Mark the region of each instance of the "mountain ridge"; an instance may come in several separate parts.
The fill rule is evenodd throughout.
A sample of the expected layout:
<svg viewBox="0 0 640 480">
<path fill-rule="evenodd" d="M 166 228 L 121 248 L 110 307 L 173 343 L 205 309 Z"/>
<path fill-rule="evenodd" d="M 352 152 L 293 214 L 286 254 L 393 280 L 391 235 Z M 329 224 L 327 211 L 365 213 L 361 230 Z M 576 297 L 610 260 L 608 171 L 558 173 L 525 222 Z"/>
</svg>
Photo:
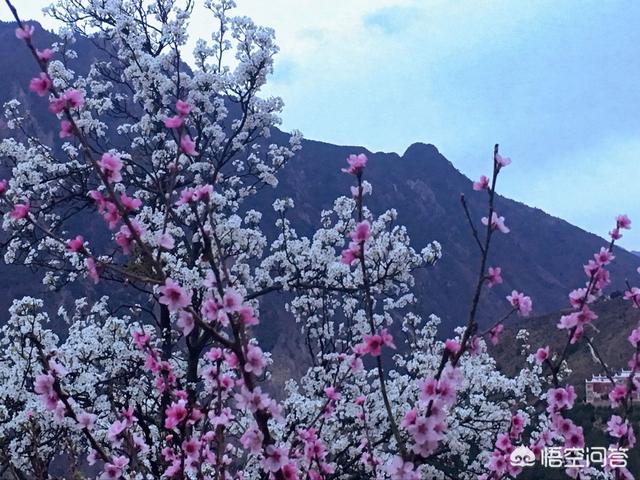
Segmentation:
<svg viewBox="0 0 640 480">
<path fill-rule="evenodd" d="M 320 223 L 320 211 L 330 208 L 336 196 L 347 195 L 354 178 L 341 172 L 350 153 L 366 152 L 370 159 L 364 176 L 373 186 L 373 194 L 365 200 L 375 214 L 390 208 L 397 208 L 399 224 L 405 224 L 417 250 L 435 239 L 443 245 L 444 258 L 430 270 L 416 273 L 416 290 L 419 303 L 412 309 L 424 316 L 434 313 L 442 317 L 444 335 L 449 334 L 455 326 L 465 323 L 479 260 L 477 249 L 460 203 L 460 194 L 465 194 L 472 218 L 479 226 L 480 218 L 486 215 L 486 193 L 473 191 L 471 180 L 460 171 L 432 143 L 414 142 L 401 154 L 393 152 L 376 152 L 354 145 L 336 145 L 318 140 L 304 140 L 302 150 L 282 169 L 276 190 L 262 190 L 254 200 L 265 213 L 263 224 L 267 235 L 272 239 L 276 232 L 273 223 L 275 216 L 270 207 L 275 198 L 286 196 L 293 198 L 297 207 L 292 212 L 292 223 L 300 233 L 310 235 Z M 533 296 L 535 313 L 543 314 L 555 311 L 566 304 L 566 294 L 584 282 L 582 266 L 606 240 L 527 204 L 498 195 L 495 206 L 513 230 L 509 235 L 496 235 L 489 264 L 503 267 L 504 284 L 487 291 L 482 300 L 480 321 L 485 325 L 500 315 L 507 307 L 505 298 L 514 288 Z M 55 142 L 57 124 L 46 112 L 46 101 L 28 93 L 27 84 L 35 72 L 35 65 L 13 34 L 13 24 L 0 23 L 0 62 L 14 66 L 0 81 L 0 103 L 18 94 L 21 100 L 39 121 L 39 128 Z M 613 289 L 622 288 L 622 282 L 636 271 L 637 257 L 616 246 L 617 263 L 612 266 Z M 11 275 L 4 275 L 0 285 L 6 289 L 0 300 L 0 312 L 5 312 L 12 297 L 27 293 L 26 286 L 32 286 L 34 278 L 25 276 L 21 286 L 10 280 Z M 93 48 L 90 40 L 79 38 L 75 47 L 83 52 L 83 65 L 88 65 Z M 274 128 L 270 142 L 286 142 L 289 135 Z M 491 168 L 492 143 L 488 141 L 487 170 Z M 0 271 L 16 270 L 2 264 Z M 56 38 L 47 32 L 46 39 Z M 271 342 L 279 342 L 277 334 Z M 0 122 L 0 136 L 4 132 Z M 507 168 L 517 168 L 517 163 Z"/>
</svg>

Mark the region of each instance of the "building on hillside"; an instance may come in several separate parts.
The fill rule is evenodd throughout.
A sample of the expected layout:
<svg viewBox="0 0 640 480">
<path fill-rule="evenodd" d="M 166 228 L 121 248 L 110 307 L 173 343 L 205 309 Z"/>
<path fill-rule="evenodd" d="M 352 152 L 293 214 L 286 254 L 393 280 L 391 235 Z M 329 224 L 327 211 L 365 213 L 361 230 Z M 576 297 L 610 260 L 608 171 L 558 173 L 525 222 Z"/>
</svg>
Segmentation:
<svg viewBox="0 0 640 480">
<path fill-rule="evenodd" d="M 607 376 L 599 375 L 593 375 L 592 379 L 585 381 L 586 398 L 586 402 L 596 406 L 606 406 L 610 405 L 609 394 L 613 388 L 613 384 Z M 626 384 L 632 371 L 628 370 L 624 370 L 614 375 L 613 378 L 616 384 Z M 638 391 L 634 391 L 632 395 L 632 402 L 636 403 L 640 401 L 640 394 Z M 640 373 L 635 374 L 640 378 Z"/>
</svg>

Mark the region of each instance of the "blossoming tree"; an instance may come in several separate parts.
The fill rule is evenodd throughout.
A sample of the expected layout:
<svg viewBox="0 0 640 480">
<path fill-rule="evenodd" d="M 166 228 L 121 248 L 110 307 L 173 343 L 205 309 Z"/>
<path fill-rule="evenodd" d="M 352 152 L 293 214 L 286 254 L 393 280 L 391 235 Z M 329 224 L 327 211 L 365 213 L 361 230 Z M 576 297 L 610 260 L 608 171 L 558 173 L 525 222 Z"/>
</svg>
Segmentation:
<svg viewBox="0 0 640 480">
<path fill-rule="evenodd" d="M 499 372 L 485 345 L 499 342 L 506 322 L 512 315 L 529 316 L 532 300 L 516 290 L 505 300 L 505 315 L 483 331 L 476 320 L 482 290 L 502 282 L 500 267 L 489 264 L 492 236 L 509 233 L 495 196 L 498 175 L 511 161 L 494 150 L 491 175 L 474 182 L 474 189 L 487 197 L 487 216 L 474 220 L 461 199 L 481 260 L 468 318 L 448 341 L 437 340 L 438 318 L 422 319 L 412 313 L 414 269 L 427 268 L 441 257 L 441 246 L 435 242 L 416 252 L 394 209 L 375 215 L 365 203 L 373 188 L 366 180 L 367 156 L 350 155 L 343 173 L 354 179 L 350 195 L 336 199 L 332 209 L 322 213 L 321 226 L 310 238 L 298 236 L 286 213 L 295 207 L 289 199 L 275 201 L 278 237 L 268 240 L 260 227 L 262 213 L 247 206 L 247 200 L 263 187 L 277 185 L 277 173 L 301 146 L 297 132 L 284 144 L 270 143 L 270 130 L 279 124 L 280 99 L 260 96 L 277 51 L 271 30 L 232 14 L 232 0 L 204 2 L 217 26 L 209 41 L 198 41 L 190 68 L 182 62 L 192 2 L 170 0 L 61 0 L 47 12 L 65 25 L 61 44 L 42 45 L 8 0 L 17 23 L 16 34 L 34 60 L 34 76 L 28 87 L 59 121 L 60 147 L 31 134 L 18 101 L 9 102 L 4 110 L 14 134 L 0 143 L 0 156 L 12 175 L 0 183 L 1 207 L 6 235 L 5 261 L 44 271 L 44 283 L 54 289 L 79 283 L 95 284 L 99 299 L 80 297 L 57 311 L 66 329 L 53 331 L 44 299 L 16 298 L 0 337 L 0 470 L 13 478 L 48 478 L 63 464 L 65 478 L 347 479 L 351 478 L 438 479 L 516 478 L 523 469 L 509 461 L 515 444 L 526 444 L 538 455 L 545 446 L 584 446 L 582 429 L 563 415 L 575 404 L 574 388 L 563 384 L 565 361 L 570 351 L 552 352 L 546 347 L 530 353 L 527 365 L 513 379 Z M 260 299 L 274 291 L 290 292 L 287 308 L 304 333 L 310 366 L 304 375 L 281 386 L 272 380 L 272 357 L 261 349 L 253 329 L 260 321 Z M 567 331 L 567 344 L 589 340 L 583 328 L 597 317 L 589 308 L 609 282 L 606 265 L 613 260 L 612 245 L 631 221 L 619 215 L 611 240 L 585 267 L 588 283 L 568 296 L 574 312 L 561 318 L 559 328 Z M 621 413 L 611 417 L 607 429 L 618 447 L 633 448 L 635 440 L 628 418 L 639 355 L 635 353 L 629 382 L 612 390 L 611 402 Z M 89 36 L 102 53 L 84 76 L 68 68 L 73 35 Z M 571 478 L 633 478 L 625 468 L 610 464 L 606 469 L 567 468 Z M 98 218 L 100 232 L 86 239 L 81 226 Z M 640 307 L 640 290 L 629 287 L 625 297 Z M 638 353 L 640 329 L 629 336 Z"/>
</svg>

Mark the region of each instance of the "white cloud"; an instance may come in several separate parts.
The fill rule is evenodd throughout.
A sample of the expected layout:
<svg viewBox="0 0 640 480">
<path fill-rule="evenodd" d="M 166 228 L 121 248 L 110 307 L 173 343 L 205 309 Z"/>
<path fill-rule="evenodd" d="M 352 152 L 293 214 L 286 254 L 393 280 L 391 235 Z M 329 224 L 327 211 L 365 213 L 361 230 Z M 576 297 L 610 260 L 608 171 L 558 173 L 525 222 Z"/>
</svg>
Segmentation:
<svg viewBox="0 0 640 480">
<path fill-rule="evenodd" d="M 557 164 L 556 168 L 528 166 L 517 161 L 505 171 L 505 177 L 502 182 L 502 190 L 505 194 L 587 229 L 598 235 L 605 237 L 614 225 L 616 214 L 627 213 L 632 220 L 634 229 L 623 232 L 624 236 L 619 244 L 626 248 L 638 250 L 640 245 L 640 203 L 638 199 L 638 181 L 640 177 L 640 138 L 620 137 L 603 138 L 597 145 L 576 150 L 569 155 L 565 154 L 560 156 L 552 150 L 548 152 L 550 163 Z"/>
</svg>

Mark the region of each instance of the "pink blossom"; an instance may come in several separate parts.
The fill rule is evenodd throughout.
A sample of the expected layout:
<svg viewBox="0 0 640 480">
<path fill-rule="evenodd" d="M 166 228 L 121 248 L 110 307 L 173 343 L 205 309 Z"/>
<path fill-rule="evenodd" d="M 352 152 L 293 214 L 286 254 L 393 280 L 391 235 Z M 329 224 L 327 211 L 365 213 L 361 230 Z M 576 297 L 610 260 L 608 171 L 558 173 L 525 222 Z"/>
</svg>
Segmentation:
<svg viewBox="0 0 640 480">
<path fill-rule="evenodd" d="M 242 297 L 235 289 L 229 288 L 224 292 L 222 303 L 222 307 L 225 311 L 230 313 L 239 311 L 239 310 L 242 305 Z"/>
<path fill-rule="evenodd" d="M 143 437 L 137 434 L 133 434 L 132 439 L 133 443 L 137 451 L 143 454 L 147 453 L 149 451 L 149 447 L 145 441 Z"/>
<path fill-rule="evenodd" d="M 94 190 L 88 191 L 88 195 L 95 201 L 97 210 L 101 213 L 103 212 L 106 207 L 107 201 L 104 196 L 100 191 Z"/>
<path fill-rule="evenodd" d="M 120 434 L 127 428 L 127 424 L 125 420 L 115 420 L 111 425 L 108 430 L 107 434 L 107 438 L 112 442 L 116 441 Z"/>
<path fill-rule="evenodd" d="M 550 350 L 549 346 L 539 348 L 536 352 L 534 356 L 537 363 L 541 364 L 542 363 L 546 360 L 548 359 Z"/>
<path fill-rule="evenodd" d="M 636 287 L 633 287 L 629 290 L 625 291 L 624 295 L 624 299 L 633 302 L 635 308 L 640 308 L 640 288 Z"/>
<path fill-rule="evenodd" d="M 119 232 L 115 236 L 116 243 L 122 248 L 124 254 L 129 254 L 135 237 L 127 225 L 122 225 Z M 133 227 L 135 235 L 139 237 L 142 233 L 142 227 L 136 220 L 131 221 L 131 226 Z"/>
<path fill-rule="evenodd" d="M 422 478 L 419 472 L 415 470 L 413 463 L 406 461 L 401 456 L 394 456 L 386 467 L 386 470 L 391 480 L 419 480 Z"/>
<path fill-rule="evenodd" d="M 83 236 L 79 235 L 77 235 L 74 239 L 68 240 L 67 245 L 68 249 L 73 252 L 81 252 L 84 248 L 84 240 Z"/>
<path fill-rule="evenodd" d="M 2 179 L 1 181 L 0 179 L 0 196 L 3 196 L 6 192 L 8 188 L 8 184 L 6 180 Z"/>
<path fill-rule="evenodd" d="M 423 403 L 427 404 L 432 401 L 436 399 L 438 391 L 438 381 L 434 378 L 429 378 L 418 383 L 420 391 L 420 399 Z"/>
<path fill-rule="evenodd" d="M 622 239 L 622 234 L 620 232 L 619 228 L 613 228 L 609 233 L 610 237 L 614 240 L 619 240 L 621 237 Z"/>
<path fill-rule="evenodd" d="M 207 352 L 207 358 L 213 362 L 215 362 L 224 358 L 224 356 L 221 348 L 217 348 L 215 347 L 213 348 Z"/>
<path fill-rule="evenodd" d="M 360 254 L 360 247 L 356 243 L 352 242 L 349 249 L 346 249 L 341 252 L 341 257 L 340 262 L 344 264 L 350 265 L 358 258 Z"/>
<path fill-rule="evenodd" d="M 356 228 L 349 234 L 352 240 L 349 245 L 349 248 L 341 252 L 341 263 L 348 264 L 348 265 L 352 264 L 354 260 L 360 257 L 362 253 L 362 245 L 370 238 L 371 232 L 371 227 L 368 221 L 362 221 L 356 225 Z"/>
<path fill-rule="evenodd" d="M 141 350 L 145 348 L 145 347 L 148 343 L 150 339 L 150 337 L 142 331 L 134 331 L 132 334 L 133 339 L 136 346 Z"/>
<path fill-rule="evenodd" d="M 495 153 L 495 161 L 499 168 L 505 167 L 511 164 L 511 159 L 508 157 L 502 157 L 499 153 Z"/>
<path fill-rule="evenodd" d="M 590 309 L 586 304 L 579 312 L 576 312 L 577 319 L 578 325 L 584 325 L 593 321 L 598 318 L 597 314 Z"/>
<path fill-rule="evenodd" d="M 84 103 L 84 99 L 82 94 L 79 90 L 73 89 L 69 89 L 64 92 L 63 97 L 70 109 L 71 108 L 76 108 L 82 106 Z"/>
<path fill-rule="evenodd" d="M 598 253 L 594 254 L 594 257 L 598 265 L 603 266 L 608 264 L 615 258 L 612 252 L 608 249 L 604 247 L 602 247 Z"/>
<path fill-rule="evenodd" d="M 201 442 L 193 437 L 184 441 L 182 445 L 182 449 L 183 451 L 189 459 L 197 459 L 200 455 Z"/>
<path fill-rule="evenodd" d="M 478 181 L 473 182 L 473 189 L 476 191 L 481 191 L 488 188 L 489 186 L 489 180 L 487 176 L 483 175 L 482 175 Z"/>
<path fill-rule="evenodd" d="M 259 324 L 259 320 L 250 306 L 243 306 L 238 310 L 240 321 L 246 326 L 250 326 Z"/>
<path fill-rule="evenodd" d="M 134 408 L 131 404 L 127 408 L 123 409 L 122 414 L 123 417 L 126 422 L 127 426 L 128 427 L 132 425 L 138 421 L 137 417 L 135 417 L 134 412 Z"/>
<path fill-rule="evenodd" d="M 44 50 L 36 50 L 36 54 L 39 60 L 43 62 L 49 62 L 51 59 L 53 55 L 53 51 L 49 48 L 45 48 Z"/>
<path fill-rule="evenodd" d="M 407 429 L 417 444 L 434 443 L 441 439 L 441 434 L 444 430 L 444 425 L 440 420 L 433 416 L 426 417 L 424 416 L 418 416 L 413 424 L 408 427 Z"/>
<path fill-rule="evenodd" d="M 262 450 L 262 442 L 264 437 L 261 431 L 255 425 L 248 428 L 243 434 L 240 439 L 240 442 L 244 448 L 252 453 L 256 454 Z"/>
<path fill-rule="evenodd" d="M 102 480 L 116 480 L 122 477 L 124 468 L 129 464 L 129 459 L 123 456 L 120 456 L 113 459 L 111 463 L 106 463 L 103 470 L 103 473 L 100 478 Z"/>
<path fill-rule="evenodd" d="M 20 27 L 16 28 L 15 33 L 16 37 L 19 39 L 27 41 L 27 40 L 31 40 L 34 32 L 36 28 L 32 25 L 28 25 L 26 24 L 22 27 Z"/>
<path fill-rule="evenodd" d="M 177 327 L 181 330 L 184 336 L 189 335 L 192 331 L 195 325 L 194 318 L 192 314 L 183 310 L 179 312 L 179 317 L 176 323 Z"/>
<path fill-rule="evenodd" d="M 123 165 L 119 157 L 113 154 L 109 153 L 104 153 L 102 156 L 100 161 L 98 161 L 98 165 L 101 169 L 102 172 L 110 183 L 119 182 L 123 179 L 120 173 Z"/>
<path fill-rule="evenodd" d="M 361 358 L 356 355 L 351 355 L 350 358 L 349 363 L 349 367 L 352 372 L 357 373 L 362 371 L 364 367 L 364 365 Z"/>
<path fill-rule="evenodd" d="M 357 224 L 355 230 L 349 234 L 354 242 L 363 243 L 367 241 L 370 237 L 371 233 L 371 227 L 368 221 L 365 220 Z"/>
<path fill-rule="evenodd" d="M 225 351 L 224 354 L 225 361 L 226 361 L 230 368 L 237 368 L 239 364 L 239 361 L 237 355 L 233 352 Z"/>
<path fill-rule="evenodd" d="M 497 437 L 495 447 L 506 453 L 510 453 L 513 449 L 513 446 L 509 437 L 505 433 L 501 433 L 497 435 Z"/>
<path fill-rule="evenodd" d="M 404 416 L 401 422 L 401 426 L 404 428 L 408 428 L 410 426 L 414 424 L 417 418 L 417 411 L 415 408 L 411 408 L 413 409 L 408 410 Z M 424 403 L 428 405 L 428 401 Z M 437 386 L 437 381 L 436 384 Z"/>
<path fill-rule="evenodd" d="M 159 288 L 161 295 L 159 302 L 167 306 L 171 312 L 180 309 L 185 308 L 190 305 L 191 301 L 192 293 L 184 289 L 177 283 L 167 277 L 164 286 Z"/>
<path fill-rule="evenodd" d="M 87 463 L 91 466 L 95 465 L 95 464 L 98 460 L 98 454 L 96 450 L 93 449 L 92 448 L 87 456 Z"/>
<path fill-rule="evenodd" d="M 10 214 L 11 218 L 16 219 L 23 219 L 27 217 L 30 209 L 30 205 L 29 202 L 26 202 L 22 204 L 18 204 L 14 205 L 13 209 Z"/>
<path fill-rule="evenodd" d="M 570 329 L 578 326 L 581 330 L 585 324 L 589 323 L 594 320 L 597 319 L 597 315 L 586 305 L 579 311 L 575 312 L 571 314 L 562 316 L 558 325 L 558 328 L 563 329 Z"/>
<path fill-rule="evenodd" d="M 635 347 L 637 347 L 640 342 L 640 327 L 636 328 L 635 328 L 631 331 L 631 335 L 629 335 L 629 343 Z"/>
<path fill-rule="evenodd" d="M 519 413 L 513 415 L 511 421 L 511 431 L 510 435 L 512 438 L 516 438 L 523 432 L 524 428 L 525 420 L 523 416 Z"/>
<path fill-rule="evenodd" d="M 165 116 L 163 120 L 163 122 L 166 128 L 171 129 L 176 129 L 180 128 L 183 124 L 184 122 L 183 118 L 179 116 L 175 116 L 171 117 Z"/>
<path fill-rule="evenodd" d="M 194 190 L 190 188 L 184 188 L 180 193 L 180 199 L 175 203 L 178 205 L 182 205 L 187 204 L 192 201 L 193 201 L 193 198 Z"/>
<path fill-rule="evenodd" d="M 483 350 L 483 346 L 478 336 L 473 336 L 470 340 L 468 349 L 471 355 L 474 356 L 479 355 Z"/>
<path fill-rule="evenodd" d="M 231 408 L 225 407 L 218 416 L 214 411 L 209 411 L 208 417 L 214 427 L 222 426 L 226 427 L 226 426 L 230 425 L 231 421 L 235 418 L 231 412 Z"/>
<path fill-rule="evenodd" d="M 628 429 L 628 422 L 617 415 L 612 415 L 607 424 L 607 430 L 610 435 L 617 438 L 621 438 L 626 436 Z"/>
<path fill-rule="evenodd" d="M 273 473 L 277 472 L 283 468 L 289 461 L 288 454 L 287 450 L 283 447 L 275 447 L 274 445 L 270 445 L 265 449 L 266 456 L 262 462 L 263 468 Z"/>
<path fill-rule="evenodd" d="M 186 401 L 181 399 L 176 402 L 172 403 L 165 411 L 166 418 L 164 426 L 168 429 L 172 429 L 179 425 L 187 418 L 188 412 L 186 408 Z"/>
<path fill-rule="evenodd" d="M 386 346 L 393 349 L 397 349 L 392 335 L 386 328 L 382 328 L 380 332 L 380 336 L 383 343 Z"/>
<path fill-rule="evenodd" d="M 291 462 L 282 466 L 281 471 L 283 475 L 285 480 L 298 480 L 298 468 L 296 464 L 297 463 Z"/>
<path fill-rule="evenodd" d="M 48 360 L 48 365 L 50 373 L 51 373 L 60 378 L 64 377 L 68 373 L 64 366 L 57 361 L 56 361 L 55 357 L 53 357 Z"/>
<path fill-rule="evenodd" d="M 595 276 L 595 290 L 602 290 L 608 286 L 611 282 L 610 276 L 610 272 L 604 269 L 600 269 Z"/>
<path fill-rule="evenodd" d="M 591 303 L 595 300 L 595 296 L 593 296 L 590 292 L 587 296 L 587 288 L 581 288 L 573 291 L 569 294 L 569 301 L 573 308 L 581 308 L 585 304 Z"/>
<path fill-rule="evenodd" d="M 93 257 L 87 257 L 84 262 L 88 272 L 89 276 L 94 282 L 96 284 L 97 284 L 99 280 L 99 276 L 97 268 L 96 263 Z"/>
<path fill-rule="evenodd" d="M 326 388 L 325 388 L 324 392 L 328 399 L 332 401 L 336 401 L 340 399 L 341 397 L 340 393 L 337 391 L 335 387 L 331 386 Z"/>
<path fill-rule="evenodd" d="M 62 120 L 60 123 L 60 127 L 59 138 L 63 139 L 66 138 L 73 136 L 74 132 L 74 128 L 72 123 L 67 120 Z"/>
<path fill-rule="evenodd" d="M 53 113 L 58 114 L 62 112 L 65 108 L 78 108 L 84 104 L 84 99 L 82 94 L 80 91 L 73 89 L 69 89 L 63 93 L 60 97 L 52 99 L 49 105 L 49 110 Z"/>
<path fill-rule="evenodd" d="M 342 169 L 343 172 L 355 175 L 360 175 L 363 171 L 366 166 L 368 159 L 365 154 L 352 154 L 347 158 L 347 162 L 350 166 L 346 169 Z"/>
<path fill-rule="evenodd" d="M 450 353 L 455 355 L 459 352 L 461 347 L 460 343 L 456 341 L 451 339 L 447 339 L 445 342 L 445 349 Z"/>
<path fill-rule="evenodd" d="M 104 201 L 103 217 L 107 223 L 109 228 L 113 230 L 116 228 L 121 219 L 121 217 L 116 204 L 108 200 Z"/>
<path fill-rule="evenodd" d="M 627 215 L 625 214 L 621 214 L 616 217 L 616 228 L 619 229 L 630 229 L 631 227 L 631 221 Z"/>
<path fill-rule="evenodd" d="M 207 202 L 210 198 L 213 193 L 213 186 L 209 184 L 207 184 L 196 187 L 193 191 L 191 198 L 192 201 L 198 201 Z"/>
<path fill-rule="evenodd" d="M 186 134 L 181 137 L 180 142 L 180 146 L 182 151 L 186 154 L 190 156 L 194 156 L 199 155 L 195 148 L 195 143 L 188 134 Z"/>
<path fill-rule="evenodd" d="M 611 403 L 612 407 L 618 407 L 621 403 L 626 397 L 627 393 L 627 386 L 624 384 L 616 384 L 614 388 L 610 392 L 608 397 Z"/>
<path fill-rule="evenodd" d="M 496 325 L 489 331 L 489 338 L 491 342 L 493 345 L 497 345 L 499 342 L 500 336 L 504 330 L 504 324 L 500 323 Z"/>
<path fill-rule="evenodd" d="M 164 477 L 169 478 L 174 478 L 180 476 L 183 472 L 183 467 L 182 462 L 180 458 L 173 458 L 173 460 L 166 460 L 171 462 L 164 472 Z M 173 454 L 173 452 L 170 453 Z"/>
<path fill-rule="evenodd" d="M 126 193 L 121 193 L 119 198 L 120 202 L 125 209 L 129 211 L 134 211 L 138 209 L 142 205 L 142 201 L 140 199 L 136 198 L 129 197 Z"/>
<path fill-rule="evenodd" d="M 202 303 L 201 311 L 203 318 L 211 322 L 217 320 L 218 316 L 218 312 L 219 306 L 214 298 L 209 298 Z"/>
<path fill-rule="evenodd" d="M 582 427 L 578 427 L 574 425 L 572 429 L 564 436 L 565 440 L 564 446 L 567 448 L 584 448 L 584 436 Z"/>
<path fill-rule="evenodd" d="M 54 391 L 53 388 L 55 381 L 54 377 L 50 373 L 37 375 L 34 382 L 34 389 L 35 393 L 42 395 L 48 395 Z"/>
<path fill-rule="evenodd" d="M 493 287 L 494 285 L 503 283 L 503 280 L 501 276 L 501 268 L 499 267 L 489 267 L 487 276 L 488 284 L 489 287 Z"/>
<path fill-rule="evenodd" d="M 519 315 L 523 317 L 526 317 L 530 315 L 532 308 L 532 302 L 530 297 L 526 296 L 522 293 L 520 293 L 513 289 L 511 295 L 507 296 L 507 299 L 513 307 L 513 308 L 517 310 Z"/>
<path fill-rule="evenodd" d="M 53 113 L 58 114 L 62 112 L 66 106 L 66 101 L 61 97 L 57 97 L 59 98 L 54 98 L 50 100 L 49 106 L 49 110 Z"/>
<path fill-rule="evenodd" d="M 510 230 L 505 224 L 505 218 L 499 215 L 495 212 L 493 212 L 492 215 L 491 225 L 491 229 L 495 230 L 496 229 L 505 234 L 510 232 Z M 483 225 L 487 226 L 489 222 L 487 217 L 482 217 L 481 221 Z"/>
<path fill-rule="evenodd" d="M 361 355 L 369 354 L 375 357 L 381 355 L 382 346 L 385 345 L 395 349 L 396 348 L 391 334 L 386 329 L 382 329 L 380 334 L 368 335 L 363 335 L 363 342 L 355 346 L 354 347 L 354 352 Z"/>
<path fill-rule="evenodd" d="M 262 350 L 258 347 L 251 344 L 246 347 L 246 356 L 245 354 L 246 362 L 244 368 L 245 371 L 254 373 L 256 376 L 260 376 L 263 372 L 266 365 L 266 362 Z"/>
<path fill-rule="evenodd" d="M 597 274 L 601 267 L 597 262 L 593 260 L 589 260 L 587 264 L 583 265 L 583 269 L 587 277 L 590 278 L 594 277 Z"/>
<path fill-rule="evenodd" d="M 551 412 L 556 412 L 563 409 L 572 409 L 576 398 L 574 387 L 570 385 L 565 388 L 557 388 L 548 390 L 547 395 L 548 410 Z"/>
<path fill-rule="evenodd" d="M 190 112 L 191 110 L 191 106 L 186 102 L 181 100 L 177 100 L 175 107 L 179 115 L 183 117 L 187 116 Z"/>
<path fill-rule="evenodd" d="M 438 394 L 440 400 L 444 406 L 451 406 L 455 402 L 456 394 L 456 384 L 454 381 L 443 376 L 438 382 Z M 436 412 L 432 405 L 432 417 L 437 417 Z"/>
<path fill-rule="evenodd" d="M 488 463 L 485 466 L 491 471 L 496 473 L 499 479 L 505 473 L 508 465 L 509 465 L 508 461 L 506 457 L 502 452 L 498 451 L 494 451 L 489 459 Z"/>
<path fill-rule="evenodd" d="M 46 73 L 42 72 L 36 77 L 31 80 L 29 85 L 29 89 L 35 93 L 40 96 L 44 96 L 48 93 L 52 86 L 51 80 Z"/>
<path fill-rule="evenodd" d="M 166 233 L 161 233 L 157 238 L 157 242 L 158 246 L 166 250 L 171 250 L 175 247 L 175 243 L 174 239 L 170 234 L 165 232 Z"/>
</svg>

